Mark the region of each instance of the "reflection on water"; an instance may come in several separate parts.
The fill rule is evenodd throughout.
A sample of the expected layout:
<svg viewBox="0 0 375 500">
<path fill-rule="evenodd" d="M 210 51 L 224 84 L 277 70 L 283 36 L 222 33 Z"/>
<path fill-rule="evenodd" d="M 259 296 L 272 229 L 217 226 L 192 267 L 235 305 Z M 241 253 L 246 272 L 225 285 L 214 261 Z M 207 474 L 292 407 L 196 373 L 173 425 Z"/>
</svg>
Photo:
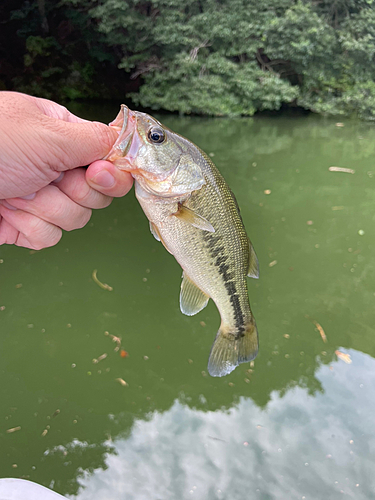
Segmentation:
<svg viewBox="0 0 375 500">
<path fill-rule="evenodd" d="M 369 356 L 350 350 L 355 369 L 341 362 L 321 367 L 316 374 L 325 391 L 314 398 L 301 388 L 293 388 L 282 399 L 278 393 L 273 393 L 270 401 L 265 409 L 260 409 L 251 399 L 242 397 L 238 403 L 227 411 L 205 411 L 194 409 L 177 401 L 165 413 L 153 412 L 148 419 L 135 422 L 130 435 L 107 444 L 115 449 L 105 459 L 105 469 L 96 470 L 93 474 L 84 474 L 79 480 L 81 488 L 75 500 L 106 500 L 110 498 L 126 498 L 130 500 L 169 499 L 227 499 L 240 500 L 245 498 L 274 499 L 341 499 L 344 493 L 347 497 L 359 499 L 370 498 L 375 488 L 373 469 L 374 440 L 372 415 L 375 409 L 375 362 Z"/>
<path fill-rule="evenodd" d="M 211 304 L 194 318 L 181 315 L 178 300 L 182 269 L 149 232 L 148 223 L 132 193 L 95 214 L 87 228 L 65 234 L 58 246 L 38 252 L 10 247 L 0 247 L 0 477 L 25 477 L 78 499 L 146 498 L 228 498 L 295 499 L 338 498 L 341 490 L 353 499 L 372 498 L 375 484 L 371 474 L 374 443 L 372 435 L 375 340 L 373 307 L 375 270 L 374 245 L 375 167 L 375 130 L 372 125 L 349 122 L 339 129 L 333 121 L 314 117 L 213 120 L 162 116 L 162 122 L 192 140 L 212 155 L 237 197 L 244 221 L 259 257 L 261 280 L 249 280 L 249 293 L 260 336 L 260 350 L 254 366 L 242 365 L 224 379 L 213 379 L 206 374 L 208 354 L 220 322 L 216 308 Z M 109 121 L 118 113 L 116 108 L 87 110 L 87 117 Z M 100 280 L 113 286 L 113 292 L 101 289 L 91 278 L 95 268 Z M 129 356 L 121 359 L 111 336 L 119 337 Z M 352 365 L 336 359 L 336 349 L 352 354 Z M 354 175 L 327 170 L 332 165 L 355 169 Z M 323 326 L 328 342 L 324 343 L 313 321 Z"/>
</svg>

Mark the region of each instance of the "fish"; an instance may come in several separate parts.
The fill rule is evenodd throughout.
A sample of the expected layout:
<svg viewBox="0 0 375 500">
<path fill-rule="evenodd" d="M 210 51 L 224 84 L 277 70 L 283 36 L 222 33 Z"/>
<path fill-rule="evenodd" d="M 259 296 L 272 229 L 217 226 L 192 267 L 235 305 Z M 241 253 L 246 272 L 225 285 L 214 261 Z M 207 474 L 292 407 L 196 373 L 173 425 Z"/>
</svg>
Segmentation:
<svg viewBox="0 0 375 500">
<path fill-rule="evenodd" d="M 246 277 L 259 278 L 259 268 L 257 256 L 245 230 L 236 198 L 209 156 L 192 142 L 163 125 L 149 114 L 131 110 L 123 104 L 119 113 L 110 126 L 115 128 L 119 135 L 110 152 L 105 158 L 118 168 L 131 173 L 135 182 L 135 194 L 149 222 L 151 232 L 177 260 L 183 271 L 180 293 L 180 308 L 182 313 L 189 316 L 195 315 L 203 309 L 211 298 L 218 308 L 221 318 L 221 323 L 210 352 L 208 363 L 208 373 L 214 377 L 221 377 L 230 373 L 241 363 L 249 362 L 257 356 L 259 344 L 257 326 L 250 307 Z"/>
</svg>

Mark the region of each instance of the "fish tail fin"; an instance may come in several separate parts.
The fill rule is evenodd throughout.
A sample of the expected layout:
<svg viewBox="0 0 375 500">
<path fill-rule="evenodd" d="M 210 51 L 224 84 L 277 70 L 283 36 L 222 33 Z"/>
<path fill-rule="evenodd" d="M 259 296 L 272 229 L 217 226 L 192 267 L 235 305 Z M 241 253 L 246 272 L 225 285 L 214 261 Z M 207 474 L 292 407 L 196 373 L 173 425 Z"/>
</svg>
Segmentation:
<svg viewBox="0 0 375 500">
<path fill-rule="evenodd" d="M 229 328 L 222 324 L 217 334 L 210 353 L 208 365 L 208 371 L 211 376 L 216 377 L 222 377 L 232 372 L 240 363 L 249 362 L 255 358 L 258 352 L 258 334 L 255 321 L 253 318 L 250 322 L 244 326 L 244 330 L 233 332 Z"/>
</svg>

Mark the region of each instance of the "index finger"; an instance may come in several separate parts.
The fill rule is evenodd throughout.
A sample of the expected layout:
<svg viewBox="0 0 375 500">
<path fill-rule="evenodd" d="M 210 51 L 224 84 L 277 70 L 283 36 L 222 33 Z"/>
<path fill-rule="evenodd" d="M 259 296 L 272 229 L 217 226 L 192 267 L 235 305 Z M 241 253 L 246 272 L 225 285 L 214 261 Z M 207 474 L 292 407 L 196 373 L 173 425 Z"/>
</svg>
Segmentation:
<svg viewBox="0 0 375 500">
<path fill-rule="evenodd" d="M 39 109 L 47 116 L 68 122 L 73 123 L 85 123 L 89 121 L 79 117 L 70 112 L 67 108 L 61 105 L 43 98 L 39 98 L 36 102 Z"/>
</svg>

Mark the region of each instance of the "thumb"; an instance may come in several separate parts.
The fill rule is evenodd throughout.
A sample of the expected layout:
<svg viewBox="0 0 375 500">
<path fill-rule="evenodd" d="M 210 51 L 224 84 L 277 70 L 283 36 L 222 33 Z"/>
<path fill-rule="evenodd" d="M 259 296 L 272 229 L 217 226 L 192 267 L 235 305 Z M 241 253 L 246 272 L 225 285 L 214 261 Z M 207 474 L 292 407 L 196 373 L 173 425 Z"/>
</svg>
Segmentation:
<svg viewBox="0 0 375 500">
<path fill-rule="evenodd" d="M 73 123 L 60 120 L 56 120 L 55 123 L 57 135 L 54 145 L 58 147 L 59 152 L 58 157 L 60 157 L 63 164 L 63 170 L 73 169 L 74 168 L 87 165 L 106 156 L 112 147 L 119 134 L 112 128 L 100 122 L 85 122 Z M 61 167 L 56 170 L 62 170 Z"/>
</svg>

